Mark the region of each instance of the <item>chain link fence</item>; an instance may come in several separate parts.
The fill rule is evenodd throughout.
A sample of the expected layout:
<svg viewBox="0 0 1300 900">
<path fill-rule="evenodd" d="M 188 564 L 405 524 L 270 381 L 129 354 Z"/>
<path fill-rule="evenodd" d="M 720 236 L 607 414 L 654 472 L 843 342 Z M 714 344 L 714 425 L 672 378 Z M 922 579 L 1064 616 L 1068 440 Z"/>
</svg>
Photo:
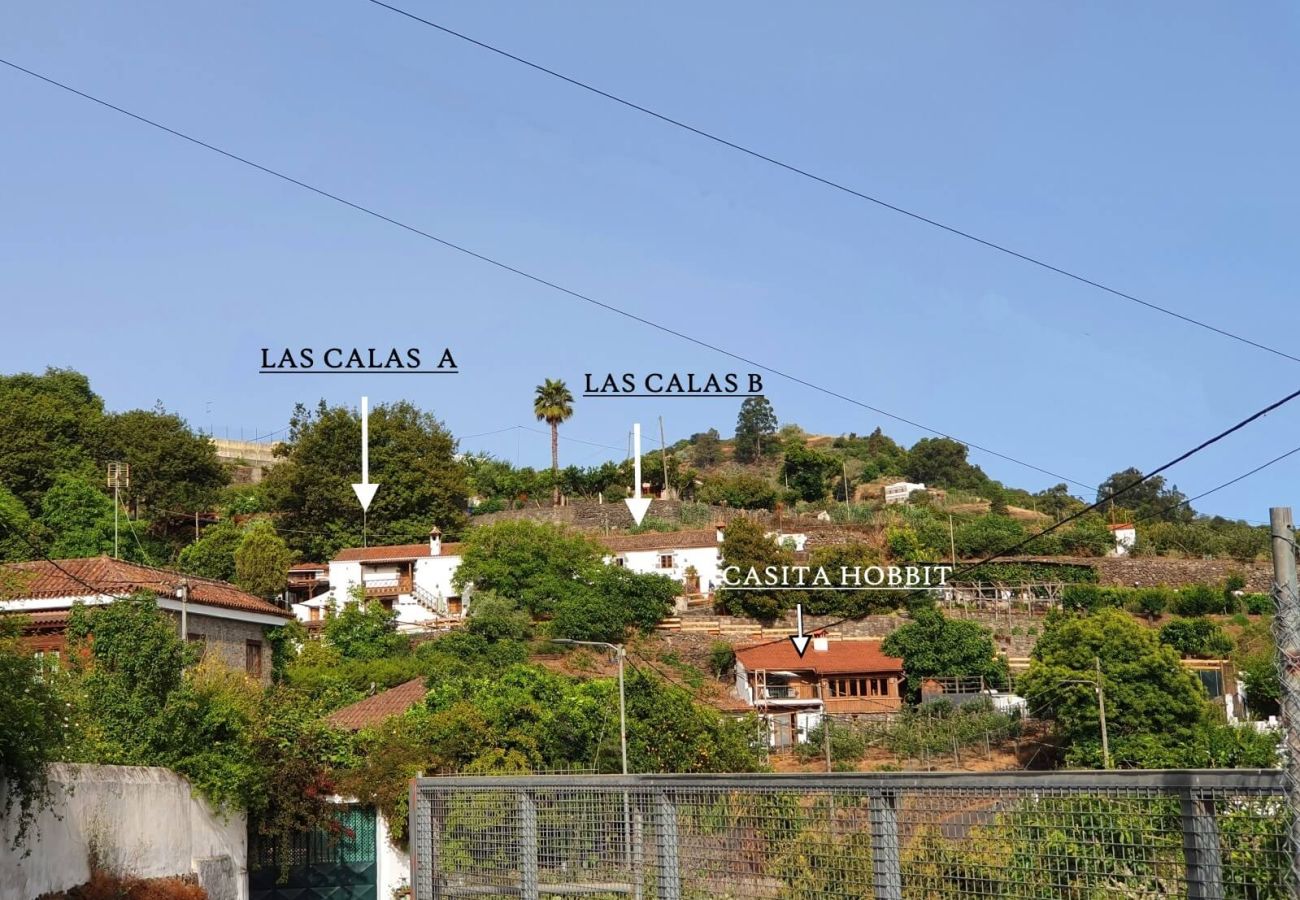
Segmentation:
<svg viewBox="0 0 1300 900">
<path fill-rule="evenodd" d="M 621 776 L 421 779 L 411 785 L 413 900 L 459 897 L 584 897 L 680 900 L 687 898 L 893 898 L 1107 898 L 1282 898 L 1288 895 L 1287 808 L 1278 771 L 1222 770 L 955 774 Z"/>
</svg>

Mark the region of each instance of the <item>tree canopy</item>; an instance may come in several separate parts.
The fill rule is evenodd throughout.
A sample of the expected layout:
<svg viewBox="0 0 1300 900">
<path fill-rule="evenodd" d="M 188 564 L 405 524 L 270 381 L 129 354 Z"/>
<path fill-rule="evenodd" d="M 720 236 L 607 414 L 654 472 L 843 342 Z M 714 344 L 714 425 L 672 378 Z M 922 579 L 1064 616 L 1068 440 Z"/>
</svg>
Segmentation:
<svg viewBox="0 0 1300 900">
<path fill-rule="evenodd" d="M 765 396 L 748 397 L 742 403 L 737 419 L 735 434 L 734 456 L 737 462 L 750 463 L 757 461 L 770 449 L 775 449 L 775 441 L 771 439 L 777 428 L 777 419 L 771 403 Z"/>
<path fill-rule="evenodd" d="M 284 460 L 270 470 L 263 484 L 269 503 L 280 515 L 276 524 L 293 549 L 310 559 L 329 559 L 339 548 L 362 544 L 362 510 L 350 485 L 359 480 L 361 431 L 358 411 L 342 406 L 329 406 L 322 401 L 314 411 L 298 406 L 291 421 L 289 440 L 278 449 Z M 368 530 L 372 543 L 378 535 L 385 543 L 422 542 L 435 524 L 450 536 L 462 529 L 466 515 L 466 469 L 456 458 L 456 442 L 440 421 L 406 401 L 373 406 L 369 412 L 370 476 L 380 486 L 368 511 Z"/>
<path fill-rule="evenodd" d="M 921 686 L 925 679 L 937 676 L 961 676 L 984 677 L 994 686 L 1005 683 L 1007 672 L 1005 660 L 997 654 L 991 630 L 975 622 L 947 618 L 935 607 L 920 607 L 912 611 L 912 621 L 888 635 L 881 646 L 884 653 L 903 658 L 909 696 L 914 700 L 919 699 Z"/>
</svg>

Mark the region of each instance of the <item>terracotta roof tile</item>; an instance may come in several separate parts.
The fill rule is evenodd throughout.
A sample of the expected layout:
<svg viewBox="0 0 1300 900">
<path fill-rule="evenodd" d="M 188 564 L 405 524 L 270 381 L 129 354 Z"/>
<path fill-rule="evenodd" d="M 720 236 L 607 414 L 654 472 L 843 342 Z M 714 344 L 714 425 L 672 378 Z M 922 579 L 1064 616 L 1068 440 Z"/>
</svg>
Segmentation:
<svg viewBox="0 0 1300 900">
<path fill-rule="evenodd" d="M 736 657 L 750 672 L 758 669 L 773 670 L 810 671 L 820 674 L 847 674 L 865 672 L 902 672 L 904 660 L 882 654 L 880 641 L 854 641 L 830 640 L 825 651 L 815 650 L 811 642 L 801 660 L 790 640 L 784 640 L 735 649 Z"/>
<path fill-rule="evenodd" d="M 613 552 L 667 550 L 712 547 L 720 547 L 715 528 L 688 530 L 669 532 L 650 532 L 632 535 L 610 535 L 600 536 L 595 539 L 607 549 Z"/>
<path fill-rule="evenodd" d="M 427 693 L 424 678 L 417 678 L 335 711 L 326 718 L 332 726 L 354 731 L 377 724 L 392 716 L 400 715 L 424 700 Z"/>
<path fill-rule="evenodd" d="M 15 563 L 3 565 L 4 571 L 14 576 L 12 584 L 5 583 L 0 599 L 10 600 L 59 597 L 87 597 L 99 594 L 122 597 L 141 590 L 173 597 L 182 579 L 189 579 L 191 602 L 222 608 L 289 618 L 291 614 L 268 602 L 224 582 L 100 556 L 101 557 Z"/>
<path fill-rule="evenodd" d="M 371 562 L 404 561 L 432 557 L 433 553 L 428 543 L 355 548 L 346 548 L 339 551 L 334 558 L 334 562 L 356 561 Z M 461 543 L 444 543 L 441 547 L 440 557 L 460 556 Z"/>
</svg>

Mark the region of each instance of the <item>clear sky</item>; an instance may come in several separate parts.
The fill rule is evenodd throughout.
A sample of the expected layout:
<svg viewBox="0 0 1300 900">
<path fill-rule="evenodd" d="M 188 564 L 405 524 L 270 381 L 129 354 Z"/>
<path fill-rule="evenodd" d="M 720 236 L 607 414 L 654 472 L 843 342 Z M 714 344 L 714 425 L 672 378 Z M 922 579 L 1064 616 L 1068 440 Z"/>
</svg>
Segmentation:
<svg viewBox="0 0 1300 900">
<path fill-rule="evenodd" d="M 0 56 L 509 263 L 880 407 L 1092 485 L 1130 464 L 1148 469 L 1300 385 L 1300 366 L 1166 318 L 747 159 L 357 0 L 304 3 L 13 0 L 0 8 Z M 482 3 L 403 0 L 411 10 L 783 159 L 1293 353 L 1298 351 L 1300 12 L 1288 2 L 1038 3 Z M 585 372 L 744 371 L 744 366 L 449 251 L 4 69 L 0 69 L 0 302 L 4 310 L 0 372 L 70 366 L 86 372 L 114 410 L 164 404 L 203 428 L 246 437 L 283 428 L 294 402 L 409 399 L 434 412 L 460 436 L 530 426 L 532 388 L 545 377 L 563 378 L 579 393 Z M 664 416 L 670 441 L 711 426 L 732 431 L 738 400 L 578 400 L 562 451 L 562 465 L 621 457 L 630 423 Z M 458 378 L 257 376 L 261 346 L 451 346 L 463 372 Z M 1300 402 L 1177 468 L 1170 478 L 1191 495 L 1300 444 Z M 772 377 L 767 390 L 780 419 L 822 434 L 883 429 L 908 445 L 925 433 Z M 1204 511 L 1264 521 L 1269 504 L 1300 504 L 1300 454 L 1197 505 Z M 517 429 L 465 439 L 462 447 L 540 465 L 550 460 L 546 435 Z M 1039 490 L 1056 480 L 976 452 L 971 458 L 1004 482 Z"/>
</svg>

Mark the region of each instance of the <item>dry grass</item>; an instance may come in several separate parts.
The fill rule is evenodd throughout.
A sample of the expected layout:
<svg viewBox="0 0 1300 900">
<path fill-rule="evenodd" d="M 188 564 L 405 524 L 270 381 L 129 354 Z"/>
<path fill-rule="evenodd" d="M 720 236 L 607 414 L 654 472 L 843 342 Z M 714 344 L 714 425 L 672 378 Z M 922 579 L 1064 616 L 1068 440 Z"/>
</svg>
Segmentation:
<svg viewBox="0 0 1300 900">
<path fill-rule="evenodd" d="M 204 889 L 191 881 L 176 877 L 144 879 L 128 875 L 120 875 L 102 870 L 95 870 L 87 883 L 59 893 L 45 895 L 41 900 L 207 900 L 208 896 Z"/>
</svg>

